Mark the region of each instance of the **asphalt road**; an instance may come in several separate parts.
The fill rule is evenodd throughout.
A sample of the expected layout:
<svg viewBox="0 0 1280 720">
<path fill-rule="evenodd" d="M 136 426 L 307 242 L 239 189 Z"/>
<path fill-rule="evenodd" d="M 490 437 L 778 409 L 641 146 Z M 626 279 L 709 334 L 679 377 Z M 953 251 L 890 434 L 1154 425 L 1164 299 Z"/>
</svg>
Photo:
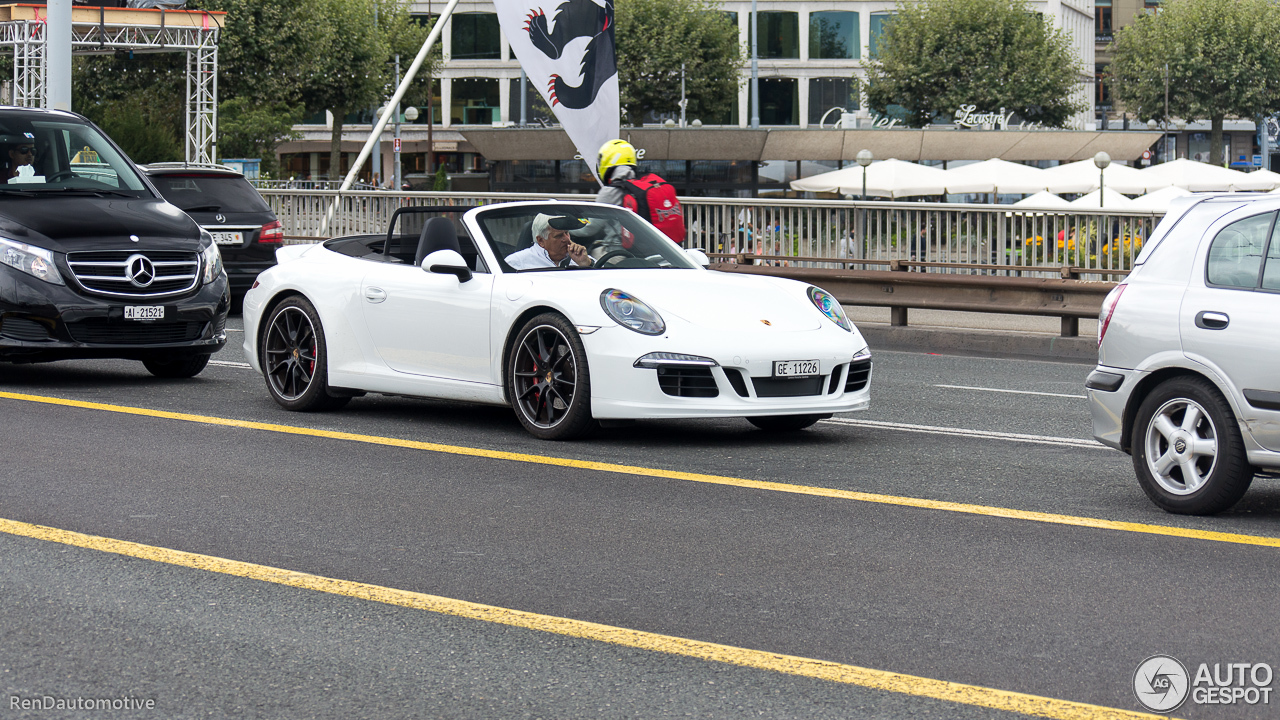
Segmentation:
<svg viewBox="0 0 1280 720">
<path fill-rule="evenodd" d="M 835 418 L 797 435 L 774 436 L 739 420 L 639 423 L 572 444 L 541 442 L 525 434 L 509 410 L 370 395 L 335 413 L 302 416 L 278 409 L 233 345 L 194 381 L 154 380 L 137 363 L 108 361 L 0 367 L 0 392 L 355 434 L 344 438 L 0 397 L 0 518 L 532 614 L 881 671 L 1099 706 L 1076 717 L 1103 717 L 1105 708 L 1140 711 L 1132 689 L 1135 669 L 1147 656 L 1169 653 L 1195 674 L 1200 663 L 1280 663 L 1275 618 L 1280 616 L 1279 548 L 1249 544 L 1248 537 L 1280 538 L 1280 488 L 1261 479 L 1234 511 L 1211 518 L 1172 517 L 1153 507 L 1138 489 L 1128 457 L 1091 443 L 1083 365 L 884 352 L 876 354 L 872 410 Z M 112 711 L 117 717 L 698 717 L 967 718 L 1017 715 L 923 696 L 914 680 L 892 691 L 429 611 L 0 533 L 0 599 L 6 609 L 0 648 L 0 712 L 5 717 L 103 717 L 102 712 L 21 710 L 14 698 L 151 698 L 155 709 Z M 1183 705 L 1176 714 L 1188 718 L 1275 718 L 1271 704 Z M 1206 539 L 1205 531 L 1243 535 L 1244 541 Z M 1134 523 L 1126 529 L 1090 526 L 1092 520 Z M 594 462 L 650 470 L 601 469 Z M 922 508 L 901 497 L 939 502 Z"/>
</svg>

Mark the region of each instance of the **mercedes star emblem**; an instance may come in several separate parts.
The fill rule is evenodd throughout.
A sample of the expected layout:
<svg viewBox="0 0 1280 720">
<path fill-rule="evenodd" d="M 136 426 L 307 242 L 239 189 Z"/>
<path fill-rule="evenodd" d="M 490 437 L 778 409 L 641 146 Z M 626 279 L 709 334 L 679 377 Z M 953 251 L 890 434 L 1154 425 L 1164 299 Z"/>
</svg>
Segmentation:
<svg viewBox="0 0 1280 720">
<path fill-rule="evenodd" d="M 150 285 L 155 279 L 155 269 L 153 263 L 146 257 L 138 253 L 127 258 L 125 273 L 128 280 L 136 287 L 144 288 Z"/>
<path fill-rule="evenodd" d="M 224 215 L 220 213 L 219 213 L 215 215 L 215 217 L 216 221 L 220 223 L 225 223 L 226 219 Z"/>
</svg>

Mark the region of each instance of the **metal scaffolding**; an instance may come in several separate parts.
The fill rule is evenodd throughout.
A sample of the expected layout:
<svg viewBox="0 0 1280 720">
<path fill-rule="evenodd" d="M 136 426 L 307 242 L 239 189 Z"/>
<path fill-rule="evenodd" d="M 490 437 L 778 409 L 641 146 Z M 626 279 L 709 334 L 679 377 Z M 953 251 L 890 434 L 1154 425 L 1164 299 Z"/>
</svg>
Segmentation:
<svg viewBox="0 0 1280 720">
<path fill-rule="evenodd" d="M 225 16 L 224 12 L 75 7 L 72 13 L 72 55 L 130 53 L 185 52 L 187 57 L 186 74 L 185 157 L 188 162 L 211 163 L 216 162 L 217 98 L 217 40 Z M 13 105 L 27 107 L 48 107 L 46 11 L 44 7 L 27 5 L 0 5 L 0 47 L 12 48 L 14 69 L 13 84 Z"/>
</svg>

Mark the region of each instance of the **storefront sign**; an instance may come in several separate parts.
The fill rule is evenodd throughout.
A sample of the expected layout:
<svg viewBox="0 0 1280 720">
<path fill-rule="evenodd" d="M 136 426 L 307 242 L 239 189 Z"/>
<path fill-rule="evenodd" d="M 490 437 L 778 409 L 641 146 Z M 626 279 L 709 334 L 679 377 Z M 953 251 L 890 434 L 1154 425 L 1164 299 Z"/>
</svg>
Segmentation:
<svg viewBox="0 0 1280 720">
<path fill-rule="evenodd" d="M 995 129 L 1008 129 L 1009 123 L 1013 116 L 1014 112 L 995 112 L 977 113 L 975 104 L 966 104 L 959 107 L 954 116 L 954 124 L 960 127 L 973 127 L 990 126 Z"/>
</svg>

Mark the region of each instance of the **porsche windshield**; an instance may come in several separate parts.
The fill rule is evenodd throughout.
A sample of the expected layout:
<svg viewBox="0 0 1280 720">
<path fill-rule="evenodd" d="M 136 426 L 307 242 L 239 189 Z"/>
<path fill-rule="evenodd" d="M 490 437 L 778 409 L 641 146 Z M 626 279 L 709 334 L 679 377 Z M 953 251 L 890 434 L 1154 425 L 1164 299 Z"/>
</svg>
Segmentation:
<svg viewBox="0 0 1280 720">
<path fill-rule="evenodd" d="M 674 242 L 632 212 L 614 206 L 562 203 L 508 207 L 494 206 L 480 210 L 476 218 L 487 240 L 505 272 L 588 269 L 680 268 L 689 269 L 697 267 Z"/>
<path fill-rule="evenodd" d="M 0 171 L 4 177 L 0 193 L 20 197 L 30 197 L 81 192 L 151 198 L 151 193 L 125 157 L 94 127 L 70 117 L 33 117 L 28 113 L 0 113 Z"/>
</svg>

